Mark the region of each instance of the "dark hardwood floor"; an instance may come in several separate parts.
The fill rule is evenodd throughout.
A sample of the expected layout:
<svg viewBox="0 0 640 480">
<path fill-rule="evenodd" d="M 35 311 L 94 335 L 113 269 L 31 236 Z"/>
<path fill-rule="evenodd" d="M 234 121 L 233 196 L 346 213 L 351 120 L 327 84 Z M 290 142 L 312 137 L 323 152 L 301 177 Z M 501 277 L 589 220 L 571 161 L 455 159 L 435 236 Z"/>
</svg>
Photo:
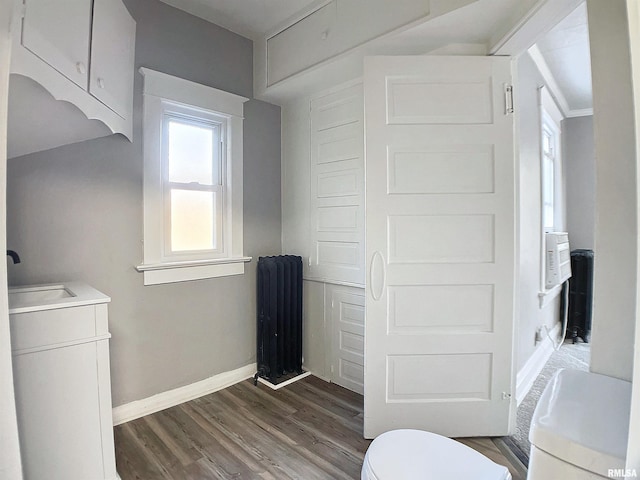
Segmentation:
<svg viewBox="0 0 640 480">
<path fill-rule="evenodd" d="M 218 392 L 115 427 L 117 468 L 122 480 L 156 480 L 255 479 L 285 480 L 290 479 L 359 479 L 364 454 L 371 441 L 362 439 L 363 399 L 360 395 L 311 376 L 276 391 L 260 384 L 256 387 L 248 380 Z M 499 462 L 511 467 L 490 439 L 474 439 L 469 445 Z"/>
</svg>

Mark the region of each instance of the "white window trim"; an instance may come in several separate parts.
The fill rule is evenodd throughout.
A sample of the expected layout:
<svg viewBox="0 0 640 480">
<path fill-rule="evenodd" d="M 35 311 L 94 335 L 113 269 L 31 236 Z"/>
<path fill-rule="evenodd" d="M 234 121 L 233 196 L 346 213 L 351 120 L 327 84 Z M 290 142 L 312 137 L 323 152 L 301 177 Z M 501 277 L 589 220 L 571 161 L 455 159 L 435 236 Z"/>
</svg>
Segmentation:
<svg viewBox="0 0 640 480">
<path fill-rule="evenodd" d="M 252 259 L 243 255 L 243 105 L 247 98 L 142 67 L 140 71 L 144 78 L 144 115 L 143 119 L 144 141 L 144 262 L 135 269 L 144 273 L 144 285 L 151 285 L 243 274 L 245 263 Z M 233 213 L 224 219 L 226 232 L 224 236 L 225 256 L 213 255 L 209 259 L 198 256 L 182 261 L 165 258 L 163 249 L 165 229 L 162 196 L 162 175 L 161 162 L 163 101 L 171 101 L 198 109 L 210 111 L 227 119 L 227 150 L 226 193 L 227 211 Z"/>
<path fill-rule="evenodd" d="M 544 154 L 542 142 L 542 133 L 545 123 L 551 122 L 558 137 L 555 145 L 554 176 L 554 206 L 560 208 L 554 208 L 554 229 L 560 229 L 564 227 L 563 222 L 562 209 L 565 201 L 562 189 L 558 188 L 563 184 L 562 157 L 561 123 L 565 117 L 546 86 L 540 86 L 539 91 L 539 108 L 540 118 L 539 133 L 540 165 L 540 284 L 538 296 L 540 309 L 544 307 L 560 294 L 562 285 L 555 286 L 550 289 L 546 288 L 546 243 L 543 213 L 543 182 Z"/>
</svg>

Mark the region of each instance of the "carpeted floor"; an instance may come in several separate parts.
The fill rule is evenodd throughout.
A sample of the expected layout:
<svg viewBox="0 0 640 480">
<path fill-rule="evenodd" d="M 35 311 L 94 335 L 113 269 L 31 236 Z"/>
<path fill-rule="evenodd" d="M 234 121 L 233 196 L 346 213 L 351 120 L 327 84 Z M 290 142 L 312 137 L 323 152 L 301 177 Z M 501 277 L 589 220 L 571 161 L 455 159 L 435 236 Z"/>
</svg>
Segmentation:
<svg viewBox="0 0 640 480">
<path fill-rule="evenodd" d="M 590 344 L 580 343 L 573 344 L 568 340 L 558 351 L 554 352 L 534 383 L 531 389 L 518 408 L 517 413 L 517 426 L 515 435 L 504 440 L 526 467 L 528 463 L 530 448 L 528 436 L 531 419 L 539 398 L 554 373 L 561 368 L 569 368 L 579 370 L 588 371 L 590 359 Z"/>
</svg>

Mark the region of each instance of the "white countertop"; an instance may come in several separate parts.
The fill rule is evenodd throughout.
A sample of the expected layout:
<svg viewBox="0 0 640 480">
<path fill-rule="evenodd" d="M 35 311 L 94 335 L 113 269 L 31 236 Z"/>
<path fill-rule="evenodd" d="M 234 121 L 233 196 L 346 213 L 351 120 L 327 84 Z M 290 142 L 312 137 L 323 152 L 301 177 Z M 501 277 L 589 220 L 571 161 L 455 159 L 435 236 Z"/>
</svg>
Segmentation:
<svg viewBox="0 0 640 480">
<path fill-rule="evenodd" d="M 15 314 L 72 307 L 105 303 L 109 303 L 111 298 L 83 282 L 72 281 L 49 284 L 21 286 L 9 286 L 9 314 Z"/>
</svg>

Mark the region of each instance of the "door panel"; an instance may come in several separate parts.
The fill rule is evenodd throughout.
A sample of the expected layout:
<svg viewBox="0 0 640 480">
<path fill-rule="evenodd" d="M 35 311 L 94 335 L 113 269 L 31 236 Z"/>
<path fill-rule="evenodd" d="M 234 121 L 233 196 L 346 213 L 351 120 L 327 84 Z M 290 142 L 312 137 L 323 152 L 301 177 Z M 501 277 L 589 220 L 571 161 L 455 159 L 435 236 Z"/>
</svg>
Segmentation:
<svg viewBox="0 0 640 480">
<path fill-rule="evenodd" d="M 338 286 L 327 284 L 328 298 L 327 309 L 330 313 L 331 349 L 330 372 L 332 382 L 358 393 L 362 394 L 364 386 L 364 344 L 365 300 L 363 289 Z"/>
<path fill-rule="evenodd" d="M 133 102 L 135 33 L 136 25 L 124 4 L 120 1 L 108 0 L 94 0 L 93 33 L 91 58 L 90 93 L 122 117 L 127 118 L 131 113 Z"/>
<path fill-rule="evenodd" d="M 419 428 L 449 436 L 507 435 L 515 405 L 511 396 L 513 381 L 512 363 L 515 267 L 515 203 L 514 132 L 513 115 L 506 111 L 505 88 L 511 81 L 511 59 L 494 57 L 372 57 L 365 59 L 366 243 L 367 273 L 365 339 L 365 437 L 370 438 L 393 428 Z"/>
<path fill-rule="evenodd" d="M 363 93 L 361 84 L 348 86 L 315 98 L 311 102 L 311 127 L 310 252 L 309 273 L 311 277 L 323 280 L 331 280 L 364 286 L 364 160 Z"/>
<path fill-rule="evenodd" d="M 22 45 L 82 88 L 87 90 L 89 61 L 91 17 L 91 2 L 86 0 L 27 0 L 23 28 Z"/>
</svg>

